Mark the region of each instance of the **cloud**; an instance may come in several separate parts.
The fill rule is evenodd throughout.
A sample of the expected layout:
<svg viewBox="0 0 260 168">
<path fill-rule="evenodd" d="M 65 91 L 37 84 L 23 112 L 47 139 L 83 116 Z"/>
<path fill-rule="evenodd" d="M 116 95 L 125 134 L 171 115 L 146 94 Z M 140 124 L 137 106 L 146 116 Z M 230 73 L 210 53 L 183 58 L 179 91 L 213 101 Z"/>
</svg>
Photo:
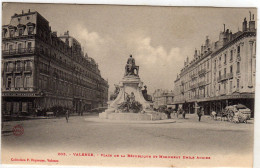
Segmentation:
<svg viewBox="0 0 260 168">
<path fill-rule="evenodd" d="M 140 37 L 136 38 L 129 38 L 128 45 L 135 49 L 134 56 L 136 60 L 136 64 L 140 65 L 140 76 L 145 84 L 150 88 L 150 92 L 152 92 L 156 89 L 164 89 L 173 90 L 174 84 L 174 80 L 176 79 L 176 75 L 181 67 L 182 67 L 184 58 L 181 54 L 180 48 L 172 47 L 169 52 L 162 46 L 155 47 L 151 45 L 151 38 L 147 37 Z"/>
<path fill-rule="evenodd" d="M 174 80 L 176 79 L 176 75 L 179 71 L 183 64 L 184 57 L 181 56 L 181 52 L 180 48 L 173 47 L 168 51 L 162 46 L 151 46 L 151 38 L 147 36 L 138 33 L 134 34 L 123 35 L 120 39 L 115 40 L 108 35 L 104 37 L 96 32 L 91 32 L 85 27 L 81 25 L 76 25 L 73 30 L 72 36 L 77 37 L 77 39 L 81 44 L 85 52 L 87 52 L 89 56 L 95 59 L 99 66 L 101 73 L 104 78 L 109 80 L 110 90 L 112 92 L 114 88 L 114 84 L 118 84 L 122 79 L 124 72 L 124 67 L 128 58 L 129 54 L 133 54 L 133 56 L 136 60 L 136 64 L 140 66 L 140 77 L 144 84 L 148 86 L 148 91 L 150 94 L 156 89 L 164 89 L 173 90 L 174 84 Z"/>
</svg>

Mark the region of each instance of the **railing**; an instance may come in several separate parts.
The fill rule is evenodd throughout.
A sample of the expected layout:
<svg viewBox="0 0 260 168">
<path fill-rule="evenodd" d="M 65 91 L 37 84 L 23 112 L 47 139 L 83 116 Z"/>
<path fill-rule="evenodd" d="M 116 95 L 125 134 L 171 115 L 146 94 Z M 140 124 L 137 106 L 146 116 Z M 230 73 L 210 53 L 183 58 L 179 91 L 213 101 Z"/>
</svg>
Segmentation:
<svg viewBox="0 0 260 168">
<path fill-rule="evenodd" d="M 198 74 L 200 75 L 204 75 L 206 73 L 206 69 L 203 69 L 199 71 Z"/>
<path fill-rule="evenodd" d="M 3 87 L 3 91 L 30 91 L 30 92 L 34 90 L 34 88 L 32 87 L 5 87 L 7 88 Z"/>
<path fill-rule="evenodd" d="M 202 86 L 206 85 L 206 81 L 202 81 L 197 84 L 200 86 Z"/>
<path fill-rule="evenodd" d="M 15 70 L 14 71 L 17 73 L 19 73 L 23 70 L 22 67 L 17 67 L 13 69 Z"/>
<path fill-rule="evenodd" d="M 228 80 L 229 79 L 233 78 L 233 73 L 228 73 L 227 76 Z"/>
<path fill-rule="evenodd" d="M 198 87 L 198 84 L 197 83 L 192 85 L 191 84 L 190 88 L 193 89 Z"/>
<path fill-rule="evenodd" d="M 35 48 L 22 48 L 21 49 L 17 49 L 7 50 L 3 50 L 2 52 L 4 57 L 5 56 L 17 55 L 26 54 L 35 54 Z"/>
<path fill-rule="evenodd" d="M 228 75 L 226 74 L 224 74 L 219 77 L 217 79 L 218 82 L 229 79 Z M 230 76 L 231 76 L 231 75 L 230 74 Z"/>
<path fill-rule="evenodd" d="M 24 69 L 25 72 L 31 72 L 32 71 L 32 67 L 30 66 L 26 66 Z"/>
<path fill-rule="evenodd" d="M 197 74 L 193 74 L 189 77 L 193 78 L 197 76 Z"/>
</svg>

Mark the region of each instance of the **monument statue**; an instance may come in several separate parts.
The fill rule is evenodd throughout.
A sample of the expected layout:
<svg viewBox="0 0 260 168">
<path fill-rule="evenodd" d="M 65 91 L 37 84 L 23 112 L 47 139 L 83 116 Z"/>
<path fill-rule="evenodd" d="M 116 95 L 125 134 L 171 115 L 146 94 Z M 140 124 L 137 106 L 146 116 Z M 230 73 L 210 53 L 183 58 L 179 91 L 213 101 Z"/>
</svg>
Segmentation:
<svg viewBox="0 0 260 168">
<path fill-rule="evenodd" d="M 114 84 L 115 88 L 114 93 L 110 96 L 110 100 L 112 100 L 116 99 L 116 98 L 120 91 L 120 89 L 119 85 Z"/>
<path fill-rule="evenodd" d="M 100 113 L 99 116 L 102 119 L 111 119 L 134 120 L 151 120 L 164 119 L 168 117 L 163 113 L 154 112 L 151 106 L 151 102 L 148 102 L 144 97 L 144 93 L 147 95 L 147 91 L 146 90 L 142 92 L 143 83 L 140 79 L 138 74 L 139 70 L 139 66 L 136 66 L 135 60 L 131 54 L 127 61 L 125 68 L 125 73 L 123 78 L 116 87 L 116 89 L 112 97 L 114 97 L 108 103 L 108 109 L 105 110 L 105 112 Z"/>
<path fill-rule="evenodd" d="M 127 61 L 127 63 L 125 67 L 125 76 L 134 75 L 134 76 L 138 76 L 139 66 L 136 66 L 135 64 L 135 60 L 132 56 L 131 54 Z M 135 71 L 136 69 L 136 73 Z"/>
</svg>

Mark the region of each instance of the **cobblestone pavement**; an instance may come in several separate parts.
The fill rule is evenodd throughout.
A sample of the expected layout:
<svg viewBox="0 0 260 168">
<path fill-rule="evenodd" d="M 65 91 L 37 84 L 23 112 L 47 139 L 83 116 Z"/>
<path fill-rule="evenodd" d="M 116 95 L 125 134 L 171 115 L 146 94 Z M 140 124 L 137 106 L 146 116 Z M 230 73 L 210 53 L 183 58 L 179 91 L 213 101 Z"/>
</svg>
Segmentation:
<svg viewBox="0 0 260 168">
<path fill-rule="evenodd" d="M 2 130 L 2 149 L 10 154 L 13 151 L 23 151 L 33 153 L 43 152 L 51 153 L 56 157 L 58 152 L 89 152 L 93 153 L 146 154 L 158 154 L 197 155 L 201 155 L 205 156 L 241 154 L 241 156 L 251 156 L 253 149 L 253 120 L 250 120 L 248 124 L 242 123 L 237 124 L 219 120 L 215 121 L 208 116 L 203 116 L 201 122 L 198 122 L 198 118 L 196 115 L 188 114 L 185 119 L 173 119 L 154 121 L 110 121 L 98 119 L 97 115 L 79 116 L 74 116 L 69 118 L 68 124 L 64 118 L 59 118 L 6 122 Z M 23 134 L 19 136 L 15 136 L 12 131 L 15 125 L 21 125 L 24 130 Z"/>
</svg>

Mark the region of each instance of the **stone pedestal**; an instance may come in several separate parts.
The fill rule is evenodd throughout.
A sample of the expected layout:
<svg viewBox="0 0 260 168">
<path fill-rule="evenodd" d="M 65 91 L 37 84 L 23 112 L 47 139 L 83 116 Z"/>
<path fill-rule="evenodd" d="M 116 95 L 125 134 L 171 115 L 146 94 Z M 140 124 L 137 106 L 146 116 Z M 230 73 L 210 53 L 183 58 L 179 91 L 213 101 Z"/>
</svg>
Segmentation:
<svg viewBox="0 0 260 168">
<path fill-rule="evenodd" d="M 105 119 L 118 120 L 156 120 L 165 119 L 168 117 L 163 113 L 154 112 L 150 106 L 150 103 L 145 100 L 144 98 L 141 90 L 143 83 L 138 76 L 130 75 L 132 76 L 125 76 L 119 84 L 120 89 L 119 93 L 114 101 L 110 102 L 109 101 L 109 106 L 107 110 L 104 112 L 99 114 L 99 118 Z M 129 94 L 133 93 L 135 97 L 135 101 L 140 102 L 138 103 L 142 104 L 143 110 L 138 113 L 130 113 L 132 112 L 125 113 L 121 113 L 118 109 L 118 108 L 122 103 L 126 101 L 126 98 L 127 94 L 131 95 Z"/>
<path fill-rule="evenodd" d="M 124 102 L 127 95 L 128 94 L 134 93 L 135 97 L 135 101 L 137 101 L 142 104 L 144 110 L 150 108 L 150 106 L 149 102 L 146 101 L 143 96 L 142 93 L 141 89 L 143 84 L 140 79 L 139 77 L 135 76 L 127 76 L 125 77 L 124 77 L 122 81 L 121 81 L 119 85 L 120 89 L 120 91 L 117 97 L 110 105 L 108 111 L 111 111 L 111 109 L 115 109 L 116 110 L 120 104 Z"/>
</svg>

